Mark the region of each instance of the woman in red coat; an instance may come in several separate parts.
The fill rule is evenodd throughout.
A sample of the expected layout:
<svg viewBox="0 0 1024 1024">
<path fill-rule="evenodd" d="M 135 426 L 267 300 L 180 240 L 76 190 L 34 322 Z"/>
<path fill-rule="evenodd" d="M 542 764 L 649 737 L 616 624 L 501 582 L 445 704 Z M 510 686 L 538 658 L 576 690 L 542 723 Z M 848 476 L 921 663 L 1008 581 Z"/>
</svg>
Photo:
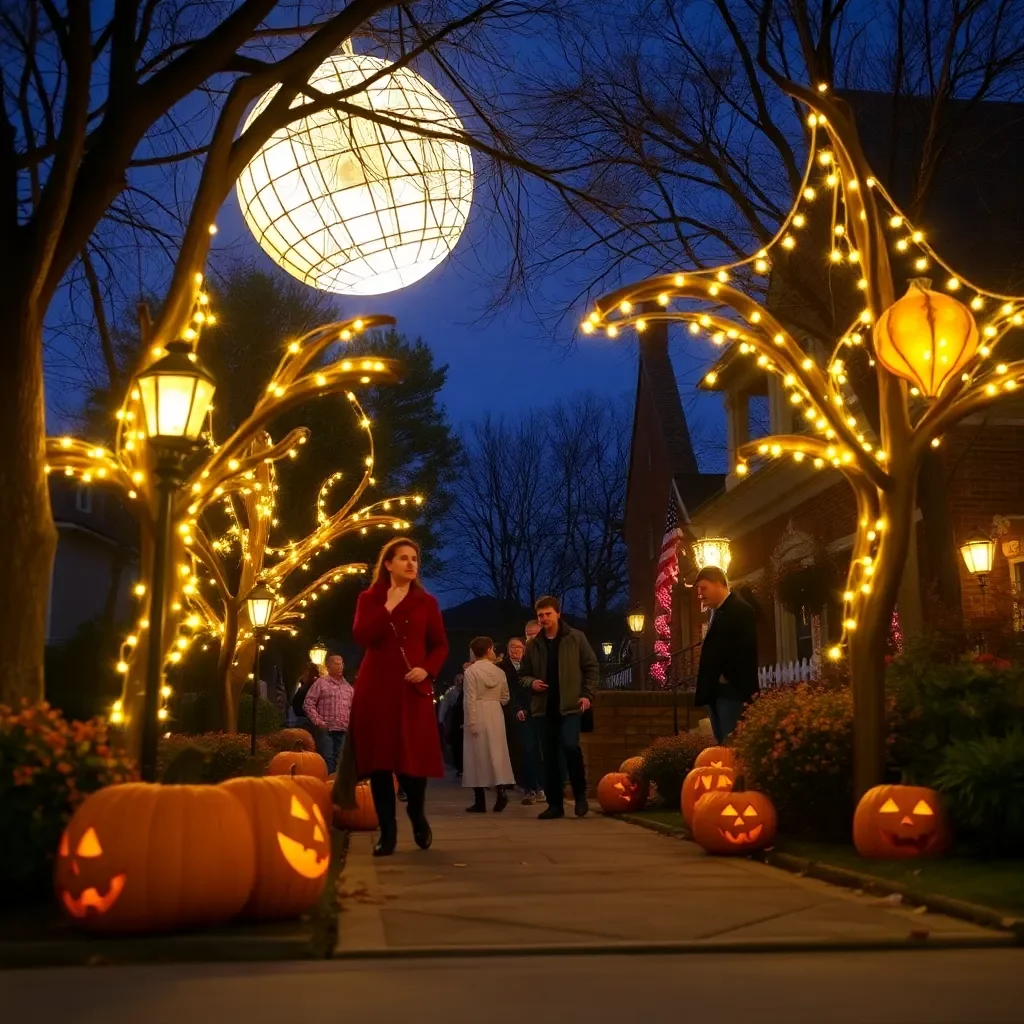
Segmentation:
<svg viewBox="0 0 1024 1024">
<path fill-rule="evenodd" d="M 437 600 L 426 593 L 418 579 L 420 547 L 411 539 L 399 538 L 387 543 L 380 553 L 371 586 L 358 599 L 353 631 L 355 641 L 366 649 L 357 675 L 350 724 L 357 773 L 362 777 L 369 776 L 373 798 L 380 825 L 380 837 L 374 849 L 375 857 L 393 854 L 397 841 L 396 798 L 392 776 L 396 774 L 407 797 L 407 808 L 417 846 L 426 850 L 432 843 L 432 833 L 424 812 L 427 777 L 443 777 L 444 769 L 435 718 L 433 681 L 447 657 L 448 645 Z"/>
</svg>

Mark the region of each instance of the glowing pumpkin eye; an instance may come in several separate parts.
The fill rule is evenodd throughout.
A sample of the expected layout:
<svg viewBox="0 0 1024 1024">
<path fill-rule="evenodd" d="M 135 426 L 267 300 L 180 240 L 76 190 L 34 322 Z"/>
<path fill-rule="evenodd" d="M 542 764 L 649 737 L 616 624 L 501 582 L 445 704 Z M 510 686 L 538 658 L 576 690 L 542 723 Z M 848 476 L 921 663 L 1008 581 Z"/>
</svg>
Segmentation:
<svg viewBox="0 0 1024 1024">
<path fill-rule="evenodd" d="M 59 855 L 63 857 L 68 857 L 70 852 L 68 835 L 66 831 L 62 835 L 59 848 Z"/>
<path fill-rule="evenodd" d="M 326 831 L 327 827 L 322 813 L 317 805 L 313 805 L 313 813 L 316 820 L 320 827 Z"/>
<path fill-rule="evenodd" d="M 310 816 L 297 797 L 293 795 L 291 799 L 291 803 L 290 812 L 292 816 L 301 820 L 310 821 Z"/>
<path fill-rule="evenodd" d="M 932 816 L 934 813 L 930 806 L 923 800 L 919 800 L 913 810 L 913 814 L 918 815 Z"/>
<path fill-rule="evenodd" d="M 753 816 L 757 816 L 757 813 L 753 806 L 748 804 L 748 806 L 743 813 L 743 815 L 748 817 Z"/>
<path fill-rule="evenodd" d="M 319 842 L 324 841 L 324 834 L 320 829 L 319 825 L 315 825 L 314 828 L 313 837 L 314 841 Z"/>
<path fill-rule="evenodd" d="M 890 798 L 888 798 L 879 811 L 881 813 L 900 813 L 898 805 Z"/>
<path fill-rule="evenodd" d="M 707 776 L 702 776 L 699 781 L 702 783 L 705 789 L 711 789 L 711 778 Z"/>
<path fill-rule="evenodd" d="M 728 777 L 723 775 L 718 778 L 717 787 L 726 789 L 730 788 L 730 781 Z"/>
<path fill-rule="evenodd" d="M 76 856 L 84 858 L 92 858 L 101 856 L 103 851 L 94 828 L 89 828 L 83 836 L 78 845 L 76 851 Z"/>
<path fill-rule="evenodd" d="M 723 817 L 726 816 L 737 817 L 738 813 L 734 807 L 730 804 L 721 812 Z"/>
<path fill-rule="evenodd" d="M 711 764 L 712 767 L 721 769 L 723 766 L 723 761 L 713 761 Z"/>
</svg>

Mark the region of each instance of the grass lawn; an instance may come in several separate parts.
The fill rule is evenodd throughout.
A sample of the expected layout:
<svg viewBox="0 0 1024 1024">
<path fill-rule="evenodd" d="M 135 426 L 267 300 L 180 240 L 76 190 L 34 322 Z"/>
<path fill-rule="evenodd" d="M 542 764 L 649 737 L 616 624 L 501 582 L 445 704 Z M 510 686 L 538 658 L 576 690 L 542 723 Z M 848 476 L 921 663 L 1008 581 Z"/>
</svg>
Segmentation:
<svg viewBox="0 0 1024 1024">
<path fill-rule="evenodd" d="M 1014 916 L 1024 915 L 1024 860 L 984 860 L 967 857 L 953 857 L 935 860 L 901 861 L 882 861 L 862 859 L 850 845 L 781 840 L 776 847 L 778 851 L 839 868 L 858 872 L 901 884 L 919 893 L 932 893 L 994 908 Z M 680 829 L 686 829 L 678 811 L 654 809 L 635 813 L 634 817 L 642 818 Z"/>
</svg>

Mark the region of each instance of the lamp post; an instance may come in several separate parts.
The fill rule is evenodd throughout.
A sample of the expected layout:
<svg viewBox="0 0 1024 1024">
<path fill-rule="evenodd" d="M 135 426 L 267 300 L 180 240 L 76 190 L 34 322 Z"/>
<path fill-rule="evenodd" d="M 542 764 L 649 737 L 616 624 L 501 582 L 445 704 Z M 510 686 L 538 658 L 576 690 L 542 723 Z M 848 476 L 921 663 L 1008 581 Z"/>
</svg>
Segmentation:
<svg viewBox="0 0 1024 1024">
<path fill-rule="evenodd" d="M 167 353 L 137 376 L 137 381 L 148 437 L 156 453 L 157 507 L 146 676 L 141 744 L 141 774 L 144 781 L 155 781 L 158 732 L 159 699 L 163 672 L 163 640 L 166 616 L 165 587 L 172 544 L 174 498 L 183 480 L 185 460 L 195 448 L 215 391 L 215 382 L 186 342 L 177 341 L 167 344 Z"/>
<path fill-rule="evenodd" d="M 717 538 L 704 538 L 694 541 L 692 548 L 694 558 L 699 570 L 709 566 L 719 567 L 724 573 L 728 573 L 728 568 L 731 561 L 731 545 L 728 538 L 719 537 Z"/>
<path fill-rule="evenodd" d="M 327 646 L 319 639 L 309 651 L 309 660 L 319 669 L 324 665 L 327 654 Z"/>
<path fill-rule="evenodd" d="M 645 689 L 645 682 L 646 678 L 642 662 L 643 658 L 642 641 L 646 619 L 644 611 L 640 608 L 636 608 L 626 616 L 627 626 L 634 639 L 634 646 L 638 662 L 640 662 L 640 689 Z"/>
<path fill-rule="evenodd" d="M 249 617 L 256 635 L 256 643 L 253 679 L 251 734 L 250 754 L 254 757 L 256 748 L 258 691 L 260 679 L 260 632 L 269 622 L 275 601 L 275 596 L 271 590 L 259 582 L 250 592 L 246 600 Z"/>
<path fill-rule="evenodd" d="M 606 661 L 610 660 L 613 649 L 613 643 L 605 641 L 601 644 L 601 648 Z"/>
<path fill-rule="evenodd" d="M 992 568 L 995 555 L 995 542 L 990 538 L 980 534 L 976 534 L 963 543 L 959 549 L 969 573 L 977 580 L 981 592 L 982 604 L 982 617 L 986 616 L 986 597 L 987 577 Z"/>
</svg>

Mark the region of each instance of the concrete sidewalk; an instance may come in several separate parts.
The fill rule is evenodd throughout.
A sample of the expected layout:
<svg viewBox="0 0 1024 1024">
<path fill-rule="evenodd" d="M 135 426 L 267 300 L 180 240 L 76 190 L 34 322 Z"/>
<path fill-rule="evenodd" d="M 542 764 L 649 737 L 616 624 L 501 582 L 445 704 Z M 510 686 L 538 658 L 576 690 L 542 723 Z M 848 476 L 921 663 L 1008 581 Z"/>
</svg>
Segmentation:
<svg viewBox="0 0 1024 1024">
<path fill-rule="evenodd" d="M 392 858 L 372 859 L 372 834 L 353 835 L 340 885 L 342 901 L 336 955 L 347 957 L 503 952 L 696 951 L 882 946 L 917 942 L 948 945 L 984 945 L 1005 942 L 1009 937 L 956 919 L 910 910 L 746 860 L 710 857 L 691 844 L 593 813 L 585 819 L 535 820 L 543 806 L 523 807 L 516 797 L 503 814 L 465 814 L 472 795 L 451 783 L 430 784 L 427 807 L 436 840 L 428 852 L 416 850 L 405 815 L 399 819 L 399 849 Z"/>
</svg>

